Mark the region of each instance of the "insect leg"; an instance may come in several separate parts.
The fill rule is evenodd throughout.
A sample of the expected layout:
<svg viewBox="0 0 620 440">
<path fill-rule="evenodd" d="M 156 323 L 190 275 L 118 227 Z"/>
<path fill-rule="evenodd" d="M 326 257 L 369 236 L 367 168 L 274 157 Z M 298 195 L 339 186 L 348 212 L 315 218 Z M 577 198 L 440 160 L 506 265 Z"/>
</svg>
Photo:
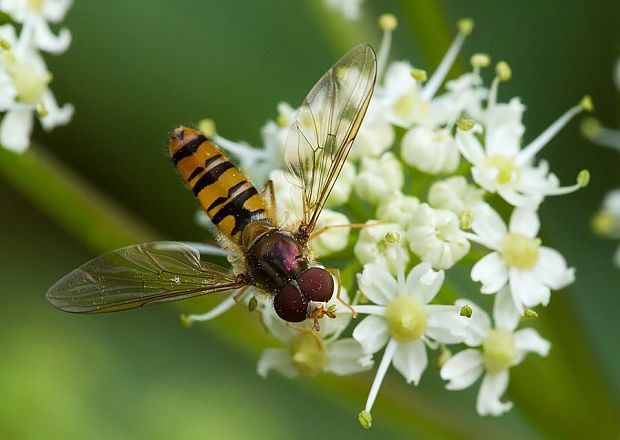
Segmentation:
<svg viewBox="0 0 620 440">
<path fill-rule="evenodd" d="M 323 349 L 320 339 L 317 334 L 314 328 L 297 327 L 287 322 L 286 321 L 286 326 L 292 329 L 293 330 L 312 336 L 316 343 L 319 348 L 319 349 Z"/>
<path fill-rule="evenodd" d="M 357 317 L 357 313 L 349 303 L 344 300 L 341 296 L 342 288 L 342 284 L 341 277 L 339 269 L 325 269 L 330 273 L 336 276 L 337 280 L 337 294 L 336 296 L 338 301 L 351 311 L 353 319 Z"/>
<path fill-rule="evenodd" d="M 243 286 L 234 294 L 229 296 L 216 306 L 214 308 L 203 314 L 188 314 L 190 315 L 182 314 L 181 316 L 181 320 L 184 325 L 188 327 L 195 321 L 206 321 L 214 319 L 227 311 L 233 307 L 235 303 L 239 303 L 239 298 L 249 286 Z"/>
<path fill-rule="evenodd" d="M 310 234 L 310 240 L 311 240 L 328 231 L 335 228 L 342 228 L 361 229 L 369 227 L 377 226 L 386 223 L 383 221 L 377 221 L 372 223 L 361 223 L 343 224 L 331 225 L 325 226 L 317 230 Z"/>
<path fill-rule="evenodd" d="M 273 182 L 271 179 L 266 182 L 263 192 L 265 198 L 268 200 L 269 204 L 267 212 L 271 220 L 275 223 L 277 222 L 277 208 L 276 203 L 275 192 Z"/>
</svg>

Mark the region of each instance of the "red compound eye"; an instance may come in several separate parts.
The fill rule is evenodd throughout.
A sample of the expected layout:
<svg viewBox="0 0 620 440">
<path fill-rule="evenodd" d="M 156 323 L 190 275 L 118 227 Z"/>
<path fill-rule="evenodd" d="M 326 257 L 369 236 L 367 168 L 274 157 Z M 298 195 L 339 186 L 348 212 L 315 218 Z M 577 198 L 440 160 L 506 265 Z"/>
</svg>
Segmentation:
<svg viewBox="0 0 620 440">
<path fill-rule="evenodd" d="M 292 285 L 288 284 L 277 293 L 274 298 L 274 308 L 279 317 L 288 322 L 300 322 L 306 320 L 308 301 L 300 291 Z"/>
<path fill-rule="evenodd" d="M 317 267 L 312 267 L 303 272 L 297 281 L 303 294 L 308 301 L 326 302 L 330 300 L 332 296 L 334 288 L 334 281 L 330 273 L 324 269 Z"/>
</svg>

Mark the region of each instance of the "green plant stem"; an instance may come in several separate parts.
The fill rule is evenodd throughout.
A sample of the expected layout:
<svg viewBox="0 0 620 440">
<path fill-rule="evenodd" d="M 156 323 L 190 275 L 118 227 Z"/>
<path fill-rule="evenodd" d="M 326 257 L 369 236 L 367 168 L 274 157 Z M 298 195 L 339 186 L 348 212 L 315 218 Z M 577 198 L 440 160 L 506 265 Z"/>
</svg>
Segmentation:
<svg viewBox="0 0 620 440">
<path fill-rule="evenodd" d="M 158 235 L 149 227 L 136 219 L 110 200 L 94 189 L 78 176 L 55 160 L 48 154 L 33 146 L 22 155 L 15 154 L 0 147 L 0 174 L 49 217 L 86 246 L 98 253 L 130 244 L 155 240 Z"/>
</svg>

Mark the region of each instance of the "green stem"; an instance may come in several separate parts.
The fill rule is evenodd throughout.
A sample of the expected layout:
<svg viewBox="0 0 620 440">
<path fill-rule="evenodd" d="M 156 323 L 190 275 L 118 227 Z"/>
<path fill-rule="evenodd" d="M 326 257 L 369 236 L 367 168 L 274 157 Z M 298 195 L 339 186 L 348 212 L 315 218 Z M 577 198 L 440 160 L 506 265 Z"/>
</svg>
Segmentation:
<svg viewBox="0 0 620 440">
<path fill-rule="evenodd" d="M 82 243 L 95 251 L 100 252 L 139 242 L 152 241 L 158 236 L 153 230 L 130 215 L 117 205 L 90 186 L 85 181 L 56 161 L 49 155 L 33 146 L 21 156 L 0 147 L 0 173 L 37 207 Z"/>
</svg>

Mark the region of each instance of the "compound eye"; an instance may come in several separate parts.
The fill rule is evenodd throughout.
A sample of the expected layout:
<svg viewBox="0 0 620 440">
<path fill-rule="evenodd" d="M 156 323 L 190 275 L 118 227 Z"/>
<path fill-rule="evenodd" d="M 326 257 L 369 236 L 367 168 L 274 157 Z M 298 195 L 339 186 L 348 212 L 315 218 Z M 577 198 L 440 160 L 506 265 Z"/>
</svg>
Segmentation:
<svg viewBox="0 0 620 440">
<path fill-rule="evenodd" d="M 303 294 L 308 301 L 326 302 L 330 300 L 332 296 L 334 288 L 334 281 L 330 273 L 324 269 L 317 267 L 312 267 L 303 272 L 297 281 Z"/>
<path fill-rule="evenodd" d="M 284 320 L 290 322 L 300 322 L 305 320 L 307 316 L 307 311 L 308 301 L 300 291 L 292 285 L 290 284 L 282 288 L 274 297 L 274 308 L 278 316 Z"/>
</svg>

